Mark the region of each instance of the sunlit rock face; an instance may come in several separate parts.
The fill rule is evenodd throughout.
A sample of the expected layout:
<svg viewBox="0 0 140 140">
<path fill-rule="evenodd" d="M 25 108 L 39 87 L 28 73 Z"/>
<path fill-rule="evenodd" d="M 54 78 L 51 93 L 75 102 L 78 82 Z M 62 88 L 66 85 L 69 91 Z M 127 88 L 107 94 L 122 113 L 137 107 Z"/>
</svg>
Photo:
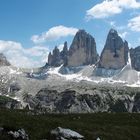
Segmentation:
<svg viewBox="0 0 140 140">
<path fill-rule="evenodd" d="M 128 58 L 128 52 L 129 50 L 127 41 L 123 41 L 121 37 L 118 34 L 116 30 L 112 29 L 111 29 L 108 34 L 107 38 L 103 51 L 102 51 L 98 67 L 100 68 L 111 69 L 121 69 L 127 64 Z"/>
<path fill-rule="evenodd" d="M 131 61 L 132 68 L 138 71 L 140 71 L 140 46 L 139 46 L 134 49 L 130 49 L 130 53 Z"/>
<path fill-rule="evenodd" d="M 94 38 L 84 30 L 79 30 L 76 34 L 70 47 L 69 51 L 68 62 L 68 66 L 79 66 L 84 65 L 95 64 L 97 62 L 98 56 L 96 49 L 96 44 Z"/>
<path fill-rule="evenodd" d="M 68 50 L 67 42 L 64 43 L 64 46 L 62 51 L 58 51 L 60 50 L 56 47 L 54 48 L 53 52 L 49 54 L 48 58 L 48 62 L 49 66 L 54 66 L 56 67 L 61 65 L 64 64 L 64 66 L 72 67 L 73 66 L 81 66 L 85 65 L 94 64 L 97 62 L 98 58 L 98 56 L 96 48 L 96 44 L 94 38 L 84 30 L 79 30 L 76 34 L 69 49 Z"/>
</svg>

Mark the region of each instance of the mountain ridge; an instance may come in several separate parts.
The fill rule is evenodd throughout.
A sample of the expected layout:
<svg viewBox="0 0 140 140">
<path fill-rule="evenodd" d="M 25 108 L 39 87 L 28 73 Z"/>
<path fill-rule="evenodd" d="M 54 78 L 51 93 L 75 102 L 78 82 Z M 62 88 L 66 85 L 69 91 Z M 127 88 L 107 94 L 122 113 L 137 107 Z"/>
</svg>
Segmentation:
<svg viewBox="0 0 140 140">
<path fill-rule="evenodd" d="M 22 69 L 15 67 L 11 65 L 1 65 L 0 70 L 0 95 L 9 97 L 19 102 L 12 102 L 17 106 L 15 107 L 21 109 L 26 108 L 36 110 L 41 113 L 43 112 L 54 113 L 77 113 L 110 112 L 140 112 L 140 94 L 140 73 L 137 68 L 139 68 L 139 47 L 135 49 L 127 50 L 127 43 L 120 38 L 117 33 L 112 30 L 109 33 L 105 46 L 102 54 L 110 58 L 112 58 L 107 60 L 111 61 L 114 56 L 113 65 L 108 62 L 107 66 L 103 61 L 102 66 L 98 64 L 104 59 L 104 57 L 100 60 L 96 50 L 95 41 L 89 34 L 84 31 L 77 35 L 72 47 L 71 55 L 69 54 L 69 50 L 66 41 L 64 44 L 64 48 L 61 52 L 56 46 L 52 55 L 50 52 L 49 59 L 50 63 L 41 68 L 33 69 Z M 74 56 L 77 51 L 81 52 L 77 55 L 83 54 L 83 59 L 76 61 Z M 114 35 L 119 45 L 116 44 L 116 49 L 114 49 Z M 96 56 L 89 55 L 89 50 L 94 47 L 93 54 Z M 73 63 L 68 63 L 72 58 L 75 62 Z M 86 42 L 86 37 L 88 40 L 92 40 L 91 43 Z M 115 63 L 119 59 L 122 63 Z M 107 55 L 105 50 L 109 50 L 109 54 L 108 52 Z M 9 102 L 6 102 L 5 105 L 9 104 Z M 119 64 L 118 68 L 115 66 Z M 88 44 L 88 47 L 85 45 Z"/>
<path fill-rule="evenodd" d="M 140 53 L 140 49 L 137 49 L 137 51 L 135 51 L 137 47 L 134 49 L 130 49 L 126 40 L 124 42 L 123 40 L 118 34 L 118 32 L 114 29 L 110 29 L 110 30 L 107 36 L 106 42 L 100 56 L 99 56 L 97 51 L 96 48 L 96 42 L 94 38 L 88 33 L 84 30 L 79 30 L 76 34 L 69 49 L 66 42 L 64 43 L 64 47 L 62 52 L 59 52 L 59 50 L 56 46 L 53 52 L 57 52 L 58 53 L 53 53 L 53 55 L 55 58 L 55 60 L 54 61 L 58 64 L 56 65 L 50 63 L 51 52 L 49 55 L 48 60 L 49 60 L 47 64 L 50 66 L 59 66 L 63 64 L 65 68 L 66 67 L 75 67 L 87 65 L 91 65 L 95 64 L 99 70 L 101 72 L 97 72 L 97 76 L 98 75 L 104 75 L 102 74 L 98 74 L 98 73 L 102 73 L 102 69 L 105 69 L 106 71 L 110 69 L 112 69 L 115 71 L 120 70 L 127 65 L 128 59 L 128 54 L 130 51 L 130 56 L 132 64 L 132 68 L 138 71 L 140 70 L 140 63 L 138 60 L 139 59 L 138 57 Z M 64 59 L 60 59 L 61 55 L 60 56 L 57 54 L 62 54 L 62 53 L 64 50 L 65 47 L 67 51 L 64 55 L 65 56 Z M 81 49 L 81 51 L 79 48 L 85 48 L 85 52 Z M 135 57 L 135 55 L 134 51 L 137 52 L 137 57 Z M 86 42 L 88 40 L 91 44 L 91 46 Z M 79 44 L 80 40 L 82 40 L 81 43 L 80 42 Z M 91 48 L 90 49 L 90 50 L 87 49 Z M 134 64 L 135 62 L 135 66 Z"/>
</svg>

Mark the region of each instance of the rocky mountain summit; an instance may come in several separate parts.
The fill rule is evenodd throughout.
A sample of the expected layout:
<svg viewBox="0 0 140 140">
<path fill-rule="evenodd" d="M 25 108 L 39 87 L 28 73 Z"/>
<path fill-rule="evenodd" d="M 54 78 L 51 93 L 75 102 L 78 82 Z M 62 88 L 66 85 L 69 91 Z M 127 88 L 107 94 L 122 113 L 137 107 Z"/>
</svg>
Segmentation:
<svg viewBox="0 0 140 140">
<path fill-rule="evenodd" d="M 138 71 L 140 71 L 140 46 L 139 46 L 134 49 L 130 49 L 130 54 L 131 60 L 132 68 Z"/>
<path fill-rule="evenodd" d="M 68 53 L 67 41 L 66 43 L 65 41 L 64 45 L 63 50 L 60 52 L 58 48 L 57 49 L 57 45 L 54 49 L 52 54 L 50 51 L 48 58 L 48 64 L 49 66 L 53 66 L 56 67 L 61 65 L 62 64 L 67 65 Z"/>
<path fill-rule="evenodd" d="M 10 64 L 7 59 L 2 52 L 1 54 L 0 52 L 0 66 L 10 66 Z"/>
<path fill-rule="evenodd" d="M 68 62 L 68 66 L 78 66 L 85 65 L 94 64 L 96 63 L 98 59 L 98 55 L 97 53 L 95 40 L 91 35 L 87 33 L 83 30 L 79 30 L 76 34 L 70 47 L 69 52 Z"/>
<path fill-rule="evenodd" d="M 118 34 L 116 30 L 112 29 L 111 29 L 108 34 L 106 42 L 103 50 L 100 57 L 99 66 L 97 67 L 108 69 L 121 69 L 127 64 L 128 60 L 128 52 L 129 50 L 127 41 L 123 41 L 119 35 Z"/>
<path fill-rule="evenodd" d="M 50 53 L 48 57 L 48 64 L 51 66 L 61 66 L 59 65 L 64 64 L 64 66 L 79 66 L 84 65 L 95 64 L 97 62 L 98 58 L 98 56 L 96 48 L 96 44 L 94 38 L 84 30 L 79 30 L 76 34 L 69 49 L 68 50 L 67 43 L 67 42 L 64 43 L 64 47 L 61 53 L 57 47 L 55 47 L 52 54 Z"/>
<path fill-rule="evenodd" d="M 26 108 L 36 110 L 40 112 L 57 113 L 69 113 L 106 112 L 140 112 L 140 102 L 139 98 L 140 76 L 139 69 L 140 71 L 140 60 L 139 62 L 140 47 L 133 49 L 129 50 L 127 42 L 122 40 L 115 29 L 110 29 L 104 48 L 99 59 L 96 49 L 96 44 L 94 38 L 83 30 L 79 30 L 76 34 L 69 49 L 66 41 L 64 44 L 63 50 L 61 52 L 56 46 L 53 51 L 53 52 L 49 54 L 48 59 L 48 65 L 41 68 L 31 69 L 27 69 L 17 68 L 13 66 L 7 64 L 7 66 L 3 65 L 0 68 L 0 92 L 2 96 L 1 101 L 1 107 L 12 108 Z M 6 98 L 2 98 L 6 96 L 14 100 L 10 100 Z M 2 61 L 7 59 L 2 55 Z M 132 87 L 132 89 L 126 88 L 128 87 Z M 136 89 L 133 87 L 137 87 Z"/>
</svg>

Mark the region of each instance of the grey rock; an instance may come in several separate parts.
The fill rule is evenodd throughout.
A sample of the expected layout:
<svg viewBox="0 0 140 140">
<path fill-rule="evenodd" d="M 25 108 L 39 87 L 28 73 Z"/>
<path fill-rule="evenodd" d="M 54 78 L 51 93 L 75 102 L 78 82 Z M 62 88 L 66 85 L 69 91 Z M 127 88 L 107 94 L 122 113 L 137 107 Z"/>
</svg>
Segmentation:
<svg viewBox="0 0 140 140">
<path fill-rule="evenodd" d="M 55 137 L 56 139 L 63 140 L 83 140 L 84 138 L 85 137 L 76 132 L 70 129 L 67 129 L 59 127 L 51 131 L 51 135 Z"/>
<path fill-rule="evenodd" d="M 22 107 L 21 103 L 15 100 L 8 97 L 2 96 L 0 94 L 0 107 L 2 108 L 15 109 L 20 109 Z"/>
<path fill-rule="evenodd" d="M 133 112 L 140 112 L 140 94 L 138 93 L 137 93 L 134 98 L 134 101 Z"/>
<path fill-rule="evenodd" d="M 1 132 L 5 129 L 3 127 L 0 127 L 0 132 Z"/>
<path fill-rule="evenodd" d="M 49 53 L 48 60 L 48 64 L 51 66 L 55 66 L 56 67 L 61 65 L 62 63 L 60 55 L 60 52 L 58 48 L 56 47 L 58 46 L 56 46 L 53 51 L 53 54 L 50 53 L 52 52 Z"/>
<path fill-rule="evenodd" d="M 98 66 L 99 68 L 112 69 L 121 69 L 127 64 L 128 58 L 128 44 L 127 42 L 122 40 L 120 36 L 118 34 L 116 30 L 112 29 L 111 29 L 108 34 L 107 38 L 106 43 L 103 50 L 101 54 L 100 60 Z"/>
<path fill-rule="evenodd" d="M 58 48 L 56 47 L 58 46 L 55 47 L 52 54 L 50 53 L 52 52 L 49 53 L 48 58 L 48 65 L 51 66 L 57 67 L 61 65 L 62 64 L 67 65 L 67 60 L 68 62 L 67 58 L 68 60 L 68 51 L 67 42 L 65 42 L 64 45 L 63 50 L 60 52 Z"/>
<path fill-rule="evenodd" d="M 101 68 L 97 67 L 95 70 L 94 76 L 108 77 L 111 77 L 115 75 L 119 74 L 119 72 L 123 69 L 111 69 Z"/>
<path fill-rule="evenodd" d="M 61 66 L 59 65 L 64 64 L 64 66 L 69 66 L 67 67 L 76 66 L 87 65 L 91 64 L 95 64 L 97 62 L 98 58 L 98 56 L 96 48 L 96 44 L 94 38 L 89 34 L 83 30 L 79 30 L 76 34 L 71 45 L 69 51 L 68 49 L 67 42 L 64 43 L 64 47 L 62 51 L 60 53 L 57 47 L 54 49 L 52 54 L 50 53 L 48 57 L 48 65 L 53 66 Z"/>
<path fill-rule="evenodd" d="M 140 71 L 140 46 L 139 46 L 134 49 L 130 49 L 130 53 L 131 61 L 132 68 L 138 71 Z"/>
<path fill-rule="evenodd" d="M 140 98 L 139 90 L 123 88 L 121 89 L 113 87 L 114 88 L 108 87 L 92 87 L 88 88 L 87 89 L 88 85 L 84 85 L 87 87 L 82 86 L 70 87 L 73 89 L 67 89 L 63 91 L 53 90 L 49 89 L 43 89 L 35 96 L 30 97 L 30 99 L 28 103 L 31 107 L 32 104 L 32 109 L 38 110 L 41 113 L 47 112 L 50 113 L 83 113 L 104 112 L 140 112 L 140 103 L 139 96 Z M 37 100 L 36 101 L 36 102 L 33 101 Z"/>
<path fill-rule="evenodd" d="M 7 133 L 13 137 L 13 138 L 18 139 L 25 140 L 29 140 L 29 138 L 24 129 L 20 129 L 16 131 L 10 131 Z"/>
<path fill-rule="evenodd" d="M 79 66 L 84 65 L 95 64 L 97 62 L 98 58 L 98 56 L 96 48 L 96 44 L 94 38 L 84 30 L 79 30 L 76 34 L 70 47 L 69 52 L 68 62 L 68 66 Z"/>
<path fill-rule="evenodd" d="M 65 42 L 64 45 L 63 49 L 60 54 L 61 56 L 61 58 L 63 61 L 64 66 L 66 66 L 68 62 L 68 53 L 69 53 L 68 49 L 67 42 Z"/>
<path fill-rule="evenodd" d="M 8 61 L 6 57 L 5 57 L 3 53 L 0 53 L 0 66 L 10 66 L 11 65 Z"/>
</svg>

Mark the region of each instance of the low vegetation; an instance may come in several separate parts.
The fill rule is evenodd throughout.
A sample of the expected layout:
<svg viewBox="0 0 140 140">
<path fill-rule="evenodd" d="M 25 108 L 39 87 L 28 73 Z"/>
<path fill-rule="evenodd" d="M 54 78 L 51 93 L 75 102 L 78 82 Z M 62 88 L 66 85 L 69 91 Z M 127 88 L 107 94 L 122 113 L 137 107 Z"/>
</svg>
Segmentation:
<svg viewBox="0 0 140 140">
<path fill-rule="evenodd" d="M 16 130 L 20 128 L 24 128 L 26 132 L 29 136 L 30 140 L 36 140 L 47 139 L 49 140 L 49 132 L 53 129 L 59 126 L 66 128 L 69 128 L 80 133 L 81 135 L 85 136 L 85 140 L 96 140 L 97 137 L 100 137 L 101 140 L 139 140 L 140 138 L 140 114 L 134 113 L 135 114 L 125 113 L 106 113 L 84 114 L 47 114 L 37 115 L 33 112 L 22 110 L 10 110 L 0 109 L 0 127 L 5 127 L 3 128 L 9 129 Z M 2 140 L 6 140 L 11 139 L 9 137 L 3 134 L 0 134 L 0 139 Z"/>
</svg>

